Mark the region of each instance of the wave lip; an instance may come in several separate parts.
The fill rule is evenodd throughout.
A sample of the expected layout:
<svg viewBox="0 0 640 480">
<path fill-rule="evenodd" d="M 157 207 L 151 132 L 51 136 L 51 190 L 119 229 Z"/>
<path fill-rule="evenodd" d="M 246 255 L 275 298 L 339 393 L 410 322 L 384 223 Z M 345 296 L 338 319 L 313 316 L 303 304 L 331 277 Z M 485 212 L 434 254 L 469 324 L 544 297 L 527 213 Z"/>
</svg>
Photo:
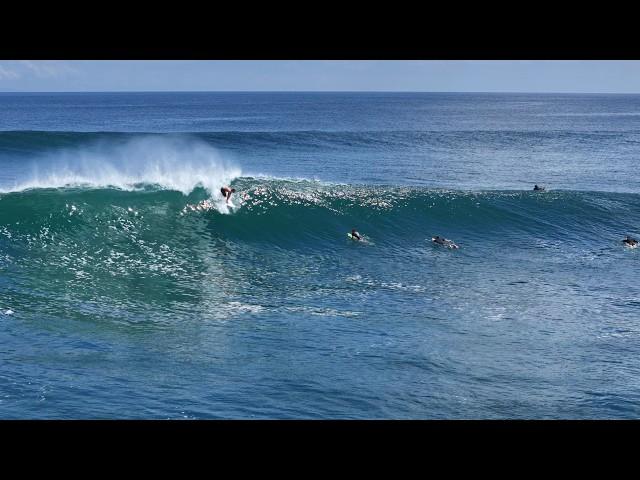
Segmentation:
<svg viewBox="0 0 640 480">
<path fill-rule="evenodd" d="M 34 159 L 27 174 L 8 188 L 1 189 L 4 193 L 35 189 L 72 187 L 115 188 L 123 190 L 137 190 L 151 185 L 188 194 L 200 186 L 212 193 L 241 175 L 241 169 L 228 161 L 214 148 L 198 139 L 187 136 L 165 136 L 149 135 L 107 142 L 102 140 L 80 147 L 53 152 Z"/>
</svg>

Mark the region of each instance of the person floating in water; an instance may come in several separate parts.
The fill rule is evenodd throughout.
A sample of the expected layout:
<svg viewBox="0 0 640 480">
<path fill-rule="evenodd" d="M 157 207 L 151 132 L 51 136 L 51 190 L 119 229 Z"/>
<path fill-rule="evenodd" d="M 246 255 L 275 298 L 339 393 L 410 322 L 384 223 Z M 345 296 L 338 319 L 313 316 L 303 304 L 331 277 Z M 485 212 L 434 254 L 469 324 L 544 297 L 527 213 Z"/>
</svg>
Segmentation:
<svg viewBox="0 0 640 480">
<path fill-rule="evenodd" d="M 544 191 L 545 189 L 546 188 L 536 185 L 535 184 L 533 190 L 536 191 Z"/>
<path fill-rule="evenodd" d="M 435 237 L 432 237 L 432 241 L 437 244 L 444 246 L 451 249 L 455 249 L 459 248 L 454 242 L 448 239 L 436 235 Z"/>
<path fill-rule="evenodd" d="M 351 237 L 357 240 L 362 240 L 362 236 L 354 229 L 352 229 L 351 235 L 353 236 Z"/>
<path fill-rule="evenodd" d="M 234 188 L 230 188 L 227 186 L 221 188 L 221 193 L 226 199 L 226 203 L 228 203 L 230 199 L 232 192 L 233 194 L 236 190 Z"/>
<path fill-rule="evenodd" d="M 628 235 L 626 235 L 626 237 L 622 242 L 626 245 L 633 247 L 637 247 L 639 241 L 633 238 Z"/>
</svg>

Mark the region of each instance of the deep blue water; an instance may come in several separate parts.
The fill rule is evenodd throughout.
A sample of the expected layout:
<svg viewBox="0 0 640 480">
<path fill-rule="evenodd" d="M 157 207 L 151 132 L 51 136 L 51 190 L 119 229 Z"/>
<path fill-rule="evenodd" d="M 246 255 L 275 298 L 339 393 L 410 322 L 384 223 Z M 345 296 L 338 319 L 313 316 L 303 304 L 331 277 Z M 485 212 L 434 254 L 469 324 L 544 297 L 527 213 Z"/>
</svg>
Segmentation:
<svg viewBox="0 0 640 480">
<path fill-rule="evenodd" d="M 640 141 L 640 95 L 318 93 L 98 93 L 92 94 L 0 94 L 0 418 L 636 418 L 640 413 L 640 288 L 636 280 L 640 250 L 623 247 L 623 235 L 640 236 L 640 175 L 637 170 Z M 227 183 L 236 189 L 233 210 L 226 207 L 218 189 Z M 434 234 L 453 239 L 461 248 L 452 251 L 431 243 Z M 355 227 L 368 239 L 358 244 L 345 237 Z M 546 192 L 532 192 L 533 183 L 546 186 Z"/>
</svg>

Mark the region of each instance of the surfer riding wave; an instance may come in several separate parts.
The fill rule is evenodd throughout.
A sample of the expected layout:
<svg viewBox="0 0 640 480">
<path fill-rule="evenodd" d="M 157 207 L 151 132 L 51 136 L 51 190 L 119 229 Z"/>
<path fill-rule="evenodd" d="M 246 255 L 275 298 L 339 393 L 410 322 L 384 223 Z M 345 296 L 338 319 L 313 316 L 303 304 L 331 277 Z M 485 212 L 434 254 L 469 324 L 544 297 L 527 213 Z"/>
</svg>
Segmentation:
<svg viewBox="0 0 640 480">
<path fill-rule="evenodd" d="M 225 186 L 220 188 L 221 193 L 226 199 L 226 203 L 229 203 L 232 193 L 234 193 L 236 190 L 227 186 Z"/>
</svg>

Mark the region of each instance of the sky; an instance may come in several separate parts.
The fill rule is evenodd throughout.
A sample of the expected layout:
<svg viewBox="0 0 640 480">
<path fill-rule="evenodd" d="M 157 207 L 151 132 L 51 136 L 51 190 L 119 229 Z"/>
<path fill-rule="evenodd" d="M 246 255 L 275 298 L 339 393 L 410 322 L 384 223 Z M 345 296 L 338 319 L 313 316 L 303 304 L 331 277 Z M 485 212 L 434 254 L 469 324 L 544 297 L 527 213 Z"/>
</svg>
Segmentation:
<svg viewBox="0 0 640 480">
<path fill-rule="evenodd" d="M 530 61 L 343 61 L 320 60 L 304 61 L 249 61 L 149 61 L 127 60 L 74 61 L 0 60 L 0 92 L 167 91 L 400 91 L 433 92 L 630 93 L 640 93 L 640 61 Z"/>
</svg>

